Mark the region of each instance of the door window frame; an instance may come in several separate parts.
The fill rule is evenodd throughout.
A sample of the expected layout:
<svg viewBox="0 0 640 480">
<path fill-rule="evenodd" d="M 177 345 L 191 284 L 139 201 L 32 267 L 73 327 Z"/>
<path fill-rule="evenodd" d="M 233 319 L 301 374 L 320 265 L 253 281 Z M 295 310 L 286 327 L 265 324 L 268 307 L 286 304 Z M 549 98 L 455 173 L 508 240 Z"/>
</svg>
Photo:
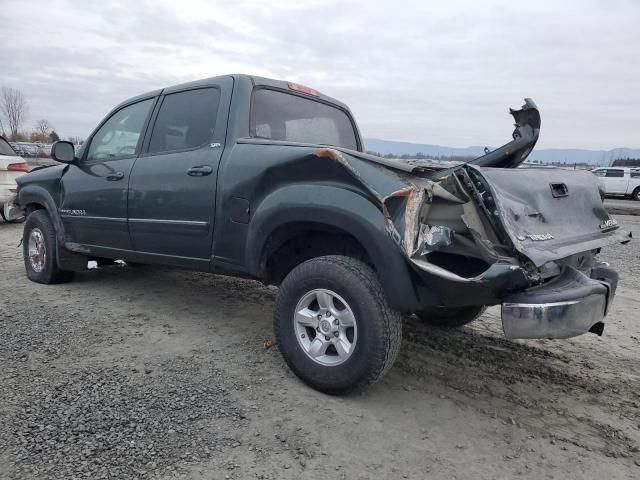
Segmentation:
<svg viewBox="0 0 640 480">
<path fill-rule="evenodd" d="M 623 178 L 625 177 L 624 173 L 625 173 L 624 169 L 616 168 L 607 168 L 606 171 L 605 178 Z M 609 175 L 609 172 L 622 172 L 622 175 Z"/>
<path fill-rule="evenodd" d="M 83 149 L 82 156 L 78 159 L 81 164 L 87 164 L 102 163 L 111 161 L 115 161 L 132 158 L 136 158 L 141 152 L 144 139 L 146 138 L 146 134 L 151 117 L 156 108 L 160 95 L 156 94 L 149 96 L 135 99 L 120 105 L 110 112 L 94 130 L 87 141 L 83 145 Z M 136 104 L 144 102 L 149 100 L 153 100 L 144 122 L 136 145 L 136 149 L 134 153 L 121 156 L 97 160 L 88 160 L 87 156 L 95 136 L 106 123 L 115 115 L 124 109 Z"/>
<path fill-rule="evenodd" d="M 199 85 L 195 87 L 166 92 L 162 92 L 154 106 L 152 114 L 147 125 L 143 141 L 139 154 L 140 157 L 152 157 L 178 153 L 194 151 L 204 148 L 214 143 L 218 133 L 219 118 L 221 111 L 221 105 L 223 101 L 223 90 L 220 84 L 211 84 L 209 85 Z M 218 105 L 215 114 L 214 132 L 209 142 L 199 146 L 180 149 L 162 151 L 158 152 L 148 152 L 149 148 L 150 142 L 157 119 L 165 99 L 168 96 L 195 90 L 201 90 L 204 89 L 216 89 L 219 93 Z M 222 138 L 224 139 L 226 135 L 226 124 L 225 126 L 225 134 Z M 220 145 L 223 147 L 224 143 Z"/>
</svg>

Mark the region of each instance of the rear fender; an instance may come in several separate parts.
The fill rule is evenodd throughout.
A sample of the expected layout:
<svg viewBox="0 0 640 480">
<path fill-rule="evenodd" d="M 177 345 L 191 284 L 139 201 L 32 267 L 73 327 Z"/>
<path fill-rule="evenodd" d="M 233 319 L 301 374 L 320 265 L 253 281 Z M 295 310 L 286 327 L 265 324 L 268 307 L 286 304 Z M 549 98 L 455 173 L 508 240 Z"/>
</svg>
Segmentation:
<svg viewBox="0 0 640 480">
<path fill-rule="evenodd" d="M 255 210 L 249 228 L 245 253 L 246 264 L 251 274 L 262 279 L 266 278 L 266 253 L 269 247 L 268 241 L 274 231 L 289 224 L 309 222 L 341 230 L 358 240 L 373 263 L 390 305 L 397 310 L 408 312 L 417 310 L 419 304 L 406 260 L 384 228 L 383 214 L 369 199 L 359 192 L 347 189 L 337 185 L 317 185 L 299 184 L 285 186 L 268 194 Z"/>
</svg>

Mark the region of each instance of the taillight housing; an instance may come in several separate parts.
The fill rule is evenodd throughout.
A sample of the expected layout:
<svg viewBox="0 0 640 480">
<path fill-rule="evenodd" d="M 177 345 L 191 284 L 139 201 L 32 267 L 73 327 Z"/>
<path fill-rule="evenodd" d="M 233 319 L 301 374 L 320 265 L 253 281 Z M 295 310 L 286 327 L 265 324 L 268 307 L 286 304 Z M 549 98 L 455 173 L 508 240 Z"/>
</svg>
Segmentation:
<svg viewBox="0 0 640 480">
<path fill-rule="evenodd" d="M 8 190 L 12 193 L 17 193 L 17 188 L 11 188 Z"/>
<path fill-rule="evenodd" d="M 18 171 L 28 173 L 30 170 L 28 165 L 25 161 L 20 163 L 13 163 L 8 165 L 7 168 L 8 171 Z"/>
</svg>

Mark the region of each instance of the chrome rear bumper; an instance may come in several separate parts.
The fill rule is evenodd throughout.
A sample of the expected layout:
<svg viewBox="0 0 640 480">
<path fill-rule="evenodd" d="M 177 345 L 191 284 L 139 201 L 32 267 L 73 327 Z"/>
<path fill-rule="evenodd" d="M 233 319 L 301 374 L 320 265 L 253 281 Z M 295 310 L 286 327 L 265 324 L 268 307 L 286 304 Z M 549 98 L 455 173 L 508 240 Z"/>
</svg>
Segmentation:
<svg viewBox="0 0 640 480">
<path fill-rule="evenodd" d="M 568 266 L 559 276 L 547 283 L 506 297 L 502 304 L 502 321 L 504 334 L 508 338 L 567 338 L 577 336 L 590 331 L 601 335 L 604 325 L 603 320 L 614 297 L 618 277 L 616 272 L 608 268 L 598 267 L 593 269 L 590 277 Z"/>
</svg>

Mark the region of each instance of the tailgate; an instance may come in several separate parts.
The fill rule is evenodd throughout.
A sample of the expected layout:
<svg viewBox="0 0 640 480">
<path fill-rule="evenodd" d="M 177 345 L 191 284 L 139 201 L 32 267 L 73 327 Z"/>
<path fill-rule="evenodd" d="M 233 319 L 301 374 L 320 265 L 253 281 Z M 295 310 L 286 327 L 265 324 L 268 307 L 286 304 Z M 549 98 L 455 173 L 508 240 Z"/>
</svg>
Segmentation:
<svg viewBox="0 0 640 480">
<path fill-rule="evenodd" d="M 602 202 L 598 187 L 598 179 L 591 172 L 554 169 L 512 169 L 471 167 L 485 179 L 490 192 L 495 209 L 491 213 L 499 222 L 518 251 L 527 257 L 538 267 L 549 261 L 560 259 L 578 253 L 595 249 L 626 238 L 619 228 L 616 221 L 611 219 Z M 488 191 L 483 197 L 487 201 Z"/>
</svg>

